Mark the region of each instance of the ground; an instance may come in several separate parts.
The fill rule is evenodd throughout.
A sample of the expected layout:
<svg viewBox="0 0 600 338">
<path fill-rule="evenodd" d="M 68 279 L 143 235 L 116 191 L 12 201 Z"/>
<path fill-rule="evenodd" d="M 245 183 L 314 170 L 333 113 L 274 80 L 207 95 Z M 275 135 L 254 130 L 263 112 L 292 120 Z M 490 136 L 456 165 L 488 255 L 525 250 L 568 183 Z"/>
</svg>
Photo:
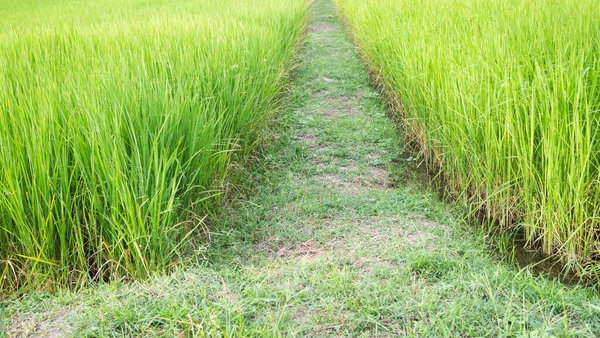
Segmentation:
<svg viewBox="0 0 600 338">
<path fill-rule="evenodd" d="M 377 91 L 370 86 L 367 73 L 335 15 L 333 5 L 327 0 L 314 2 L 307 34 L 282 110 L 274 118 L 268 143 L 250 170 L 240 172 L 252 186 L 230 202 L 211 225 L 210 240 L 197 259 L 167 276 L 158 276 L 146 281 L 100 285 L 79 291 L 33 292 L 21 299 L 0 302 L 0 329 L 7 336 L 80 337 L 141 336 L 183 337 L 187 336 L 236 337 L 240 336 L 376 337 L 398 336 L 477 337 L 485 336 L 536 337 L 592 337 L 600 334 L 600 299 L 594 290 L 561 285 L 499 261 L 491 255 L 482 233 L 460 222 L 460 211 L 442 202 L 416 175 L 412 158 L 405 156 L 401 138 L 386 114 L 386 108 Z"/>
</svg>

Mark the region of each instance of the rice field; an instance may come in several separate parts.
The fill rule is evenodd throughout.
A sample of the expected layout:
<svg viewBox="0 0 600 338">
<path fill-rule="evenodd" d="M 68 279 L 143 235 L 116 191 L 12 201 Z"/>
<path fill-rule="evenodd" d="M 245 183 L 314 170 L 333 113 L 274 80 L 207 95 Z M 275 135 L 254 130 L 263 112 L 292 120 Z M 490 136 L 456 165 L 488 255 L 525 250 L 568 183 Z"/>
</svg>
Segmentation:
<svg viewBox="0 0 600 338">
<path fill-rule="evenodd" d="M 598 270 L 594 262 L 600 255 L 600 170 L 600 135 L 598 129 L 600 106 L 600 9 L 596 0 L 547 0 L 433 0 L 424 2 L 413 0 L 334 0 L 374 74 L 401 112 L 403 122 L 429 166 L 440 169 L 454 196 L 485 215 L 501 228 L 523 228 L 529 242 L 549 253 L 557 253 L 569 265 L 591 272 Z"/>
<path fill-rule="evenodd" d="M 307 5 L 304 0 L 152 0 L 101 0 L 92 2 L 77 0 L 0 0 L 0 290 L 5 291 L 31 286 L 49 289 L 56 285 L 79 286 L 93 280 L 114 280 L 122 278 L 143 278 L 177 265 L 191 238 L 197 238 L 204 218 L 216 202 L 233 161 L 242 161 L 252 151 L 261 130 L 276 107 L 277 98 L 285 84 L 294 48 L 305 24 Z"/>
</svg>

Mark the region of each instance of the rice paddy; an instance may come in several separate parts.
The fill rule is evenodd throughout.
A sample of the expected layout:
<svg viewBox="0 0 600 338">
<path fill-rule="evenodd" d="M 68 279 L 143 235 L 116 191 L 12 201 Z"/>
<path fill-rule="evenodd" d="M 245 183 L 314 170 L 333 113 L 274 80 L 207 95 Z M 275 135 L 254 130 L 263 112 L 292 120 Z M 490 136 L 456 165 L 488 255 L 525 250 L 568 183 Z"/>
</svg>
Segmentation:
<svg viewBox="0 0 600 338">
<path fill-rule="evenodd" d="M 597 273 L 597 260 L 600 253 L 599 184 L 600 146 L 598 129 L 600 104 L 600 12 L 597 1 L 589 0 L 520 1 L 436 0 L 424 2 L 412 0 L 381 0 L 373 1 L 335 0 L 365 60 L 400 112 L 407 131 L 430 168 L 440 170 L 454 197 L 465 202 L 473 211 L 484 215 L 500 228 L 521 228 L 530 243 L 548 253 L 558 254 L 567 265 L 591 274 Z"/>
<path fill-rule="evenodd" d="M 52 290 L 54 285 L 80 286 L 92 281 L 144 278 L 180 264 L 182 254 L 194 249 L 188 242 L 199 237 L 205 218 L 217 201 L 232 162 L 241 161 L 251 152 L 264 125 L 276 107 L 276 99 L 284 86 L 291 59 L 306 19 L 307 5 L 303 0 L 189 1 L 100 0 L 92 2 L 76 0 L 1 0 L 0 5 L 0 291 L 34 286 Z"/>
</svg>

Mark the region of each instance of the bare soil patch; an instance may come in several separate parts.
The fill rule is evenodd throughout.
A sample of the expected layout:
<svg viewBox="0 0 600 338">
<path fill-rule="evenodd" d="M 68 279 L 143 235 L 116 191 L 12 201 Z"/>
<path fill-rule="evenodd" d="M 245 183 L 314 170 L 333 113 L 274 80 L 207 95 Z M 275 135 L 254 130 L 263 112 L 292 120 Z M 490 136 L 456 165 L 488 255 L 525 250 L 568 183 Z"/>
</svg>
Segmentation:
<svg viewBox="0 0 600 338">
<path fill-rule="evenodd" d="M 414 244 L 424 241 L 430 238 L 435 237 L 430 233 L 429 233 L 422 231 L 416 231 L 410 233 L 403 237 L 409 242 L 409 243 Z"/>
<path fill-rule="evenodd" d="M 323 76 L 322 76 L 319 78 L 323 81 L 330 83 L 336 82 L 338 80 L 335 80 L 335 79 Z"/>
<path fill-rule="evenodd" d="M 321 152 L 327 151 L 331 149 L 331 147 L 323 144 L 312 144 L 310 147 L 311 149 L 316 151 Z"/>
<path fill-rule="evenodd" d="M 338 109 L 325 109 L 321 111 L 321 116 L 331 119 L 338 117 L 341 113 L 342 112 Z"/>
<path fill-rule="evenodd" d="M 323 99 L 323 97 L 326 101 L 329 97 L 330 99 L 331 91 L 327 90 L 323 90 L 318 92 L 317 92 L 313 94 L 313 97 L 319 99 Z"/>
<path fill-rule="evenodd" d="M 57 313 L 55 317 L 36 322 L 36 320 L 32 318 L 21 318 L 17 317 L 13 319 L 12 325 L 8 328 L 8 333 L 10 337 L 29 337 L 33 336 L 37 337 L 56 338 L 68 336 L 67 334 L 71 325 L 67 323 L 67 317 L 74 313 L 76 311 L 69 309 L 64 309 Z"/>
<path fill-rule="evenodd" d="M 316 177 L 318 181 L 331 188 L 339 190 L 342 193 L 359 193 L 371 190 L 386 189 L 392 186 L 388 172 L 383 169 L 375 167 L 369 167 L 367 174 L 358 176 L 352 179 L 351 181 L 341 176 L 333 174 L 327 174 Z M 355 165 L 351 164 L 347 166 L 342 166 L 337 169 L 345 173 L 349 173 L 356 172 L 359 168 Z M 323 162 L 319 160 L 318 164 L 323 164 Z"/>
<path fill-rule="evenodd" d="M 378 256 L 372 257 L 363 257 L 356 259 L 352 262 L 354 268 L 358 269 L 367 273 L 371 272 L 378 268 L 391 269 L 401 269 L 400 267 Z"/>
<path fill-rule="evenodd" d="M 313 25 L 310 29 L 310 31 L 314 33 L 322 33 L 333 32 L 338 30 L 338 28 L 337 26 L 325 23 L 319 23 L 321 24 Z"/>
<path fill-rule="evenodd" d="M 348 194 L 356 194 L 368 191 L 374 189 L 370 186 L 363 183 L 360 178 L 358 178 L 351 182 L 345 180 L 341 177 L 337 175 L 329 174 L 317 176 L 317 180 L 325 185 L 330 188 L 337 190 L 341 193 Z"/>
<path fill-rule="evenodd" d="M 374 167 L 370 167 L 368 173 L 369 171 L 369 182 L 373 185 L 383 188 L 387 188 L 390 186 L 390 182 L 389 175 L 388 171 L 380 168 Z"/>
<path fill-rule="evenodd" d="M 433 222 L 424 218 L 425 217 L 418 217 L 420 218 L 415 218 L 410 220 L 411 224 L 414 228 L 421 229 L 433 230 L 436 229 L 440 230 L 444 232 L 450 232 L 451 230 L 447 225 L 441 224 L 437 222 Z"/>
<path fill-rule="evenodd" d="M 277 247 L 273 248 L 271 238 L 268 237 L 257 244 L 256 249 L 260 251 L 266 251 L 271 255 L 280 258 L 288 259 L 289 258 L 299 259 L 305 261 L 316 261 L 323 255 L 330 251 L 326 248 L 322 247 L 317 241 L 312 240 L 304 242 L 294 246 L 283 244 Z"/>
<path fill-rule="evenodd" d="M 336 117 L 340 115 L 345 116 L 357 116 L 361 114 L 358 108 L 358 103 L 356 99 L 352 97 L 324 97 L 324 102 L 334 106 L 328 109 L 324 109 L 321 114 L 326 117 L 331 118 Z"/>
<path fill-rule="evenodd" d="M 310 133 L 304 133 L 297 135 L 295 139 L 305 142 L 306 144 L 313 145 L 316 143 L 317 143 L 318 139 L 316 136 Z"/>
<path fill-rule="evenodd" d="M 329 96 L 324 99 L 325 102 L 332 104 L 336 104 L 342 106 L 354 106 L 358 104 L 358 98 L 354 96 Z"/>
<path fill-rule="evenodd" d="M 323 248 L 315 241 L 308 241 L 303 243 L 302 243 L 293 248 L 286 246 L 280 247 L 276 254 L 279 257 L 284 258 L 288 258 L 292 257 L 310 261 L 317 260 L 319 257 L 328 252 L 325 248 Z"/>
<path fill-rule="evenodd" d="M 352 164 L 350 164 L 346 166 L 339 166 L 338 169 L 343 172 L 355 172 L 359 169 L 358 168 L 355 164 L 350 163 Z"/>
<path fill-rule="evenodd" d="M 366 160 L 370 162 L 377 161 L 381 158 L 379 153 L 375 152 L 374 152 L 367 154 L 365 158 L 367 159 Z"/>
</svg>

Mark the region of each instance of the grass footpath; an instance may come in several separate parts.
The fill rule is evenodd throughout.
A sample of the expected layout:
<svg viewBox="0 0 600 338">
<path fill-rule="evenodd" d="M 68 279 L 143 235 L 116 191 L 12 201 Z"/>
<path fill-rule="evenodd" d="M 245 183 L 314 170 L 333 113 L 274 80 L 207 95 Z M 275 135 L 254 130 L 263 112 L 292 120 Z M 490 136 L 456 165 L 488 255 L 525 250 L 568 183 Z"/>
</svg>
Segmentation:
<svg viewBox="0 0 600 338">
<path fill-rule="evenodd" d="M 80 292 L 32 293 L 19 300 L 0 302 L 0 330 L 7 336 L 80 337 L 141 336 L 181 337 L 192 336 L 228 337 L 329 336 L 383 337 L 387 336 L 542 337 L 592 337 L 600 334 L 600 299 L 594 290 L 568 287 L 533 276 L 528 270 L 518 271 L 491 258 L 482 236 L 462 227 L 449 206 L 442 203 L 413 177 L 410 159 L 402 156 L 402 144 L 376 91 L 369 86 L 368 75 L 334 14 L 333 5 L 327 0 L 315 1 L 308 34 L 288 97 L 288 107 L 274 124 L 271 146 L 264 150 L 254 169 L 246 175 L 255 184 L 246 198 L 233 201 L 212 229 L 211 240 L 202 260 L 186 269 L 138 283 L 101 285 Z"/>
</svg>

